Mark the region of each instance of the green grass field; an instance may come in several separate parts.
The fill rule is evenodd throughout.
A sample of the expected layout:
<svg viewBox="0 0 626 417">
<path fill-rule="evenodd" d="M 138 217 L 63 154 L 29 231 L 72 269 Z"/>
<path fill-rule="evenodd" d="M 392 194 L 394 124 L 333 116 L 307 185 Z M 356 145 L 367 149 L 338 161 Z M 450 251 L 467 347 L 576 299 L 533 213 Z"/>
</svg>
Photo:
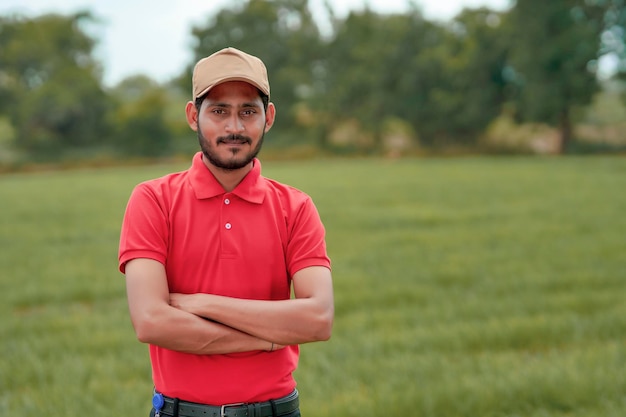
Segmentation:
<svg viewBox="0 0 626 417">
<path fill-rule="evenodd" d="M 472 157 L 452 159 L 365 160 L 328 160 L 264 163 L 264 174 L 304 189 L 314 198 L 327 228 L 336 292 L 336 319 L 331 341 L 303 346 L 298 378 L 304 416 L 519 417 L 625 417 L 626 409 L 626 157 L 503 158 Z M 121 217 L 130 191 L 137 182 L 188 167 L 179 165 L 4 175 L 0 179 L 0 417 L 148 416 L 151 386 L 147 347 L 136 341 L 128 316 L 123 277 L 117 270 L 117 244 Z"/>
</svg>

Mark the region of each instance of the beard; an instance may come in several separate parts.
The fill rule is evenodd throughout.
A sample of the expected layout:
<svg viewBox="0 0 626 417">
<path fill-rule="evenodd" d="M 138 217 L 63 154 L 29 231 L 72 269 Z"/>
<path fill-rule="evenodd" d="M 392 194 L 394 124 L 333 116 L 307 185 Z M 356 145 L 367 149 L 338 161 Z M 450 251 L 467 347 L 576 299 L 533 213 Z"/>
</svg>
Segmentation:
<svg viewBox="0 0 626 417">
<path fill-rule="evenodd" d="M 213 145 L 202 133 L 198 122 L 197 135 L 202 152 L 205 158 L 214 166 L 226 171 L 231 171 L 243 168 L 253 161 L 260 151 L 262 146 L 265 134 L 264 130 L 256 146 L 247 153 L 240 149 L 234 148 L 230 150 L 230 156 L 221 158 L 216 148 L 222 144 L 234 143 L 241 144 L 251 144 L 252 140 L 250 137 L 236 134 L 218 137 Z"/>
</svg>

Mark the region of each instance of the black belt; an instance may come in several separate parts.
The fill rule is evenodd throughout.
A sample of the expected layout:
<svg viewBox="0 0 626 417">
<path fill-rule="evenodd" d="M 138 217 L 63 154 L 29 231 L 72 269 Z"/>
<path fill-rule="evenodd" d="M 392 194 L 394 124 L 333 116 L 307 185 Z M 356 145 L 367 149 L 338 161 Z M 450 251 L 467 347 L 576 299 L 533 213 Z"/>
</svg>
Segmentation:
<svg viewBox="0 0 626 417">
<path fill-rule="evenodd" d="M 181 417 L 264 417 L 281 416 L 286 415 L 295 411 L 299 408 L 298 390 L 294 390 L 290 395 L 274 400 L 256 403 L 238 403 L 219 406 L 208 405 L 178 400 L 169 397 L 163 396 L 164 404 L 160 412 L 162 414 Z"/>
</svg>

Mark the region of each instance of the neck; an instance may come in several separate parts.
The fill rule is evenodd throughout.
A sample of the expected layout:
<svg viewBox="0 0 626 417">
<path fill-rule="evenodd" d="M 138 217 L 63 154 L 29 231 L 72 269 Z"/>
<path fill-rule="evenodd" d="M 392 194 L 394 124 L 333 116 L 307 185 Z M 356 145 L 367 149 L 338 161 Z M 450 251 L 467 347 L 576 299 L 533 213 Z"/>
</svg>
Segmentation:
<svg viewBox="0 0 626 417">
<path fill-rule="evenodd" d="M 207 168 L 209 169 L 216 179 L 224 189 L 225 191 L 230 192 L 236 188 L 237 186 L 252 169 L 254 165 L 253 161 L 241 168 L 237 169 L 226 169 L 218 167 L 212 164 L 203 156 L 202 160 Z"/>
</svg>

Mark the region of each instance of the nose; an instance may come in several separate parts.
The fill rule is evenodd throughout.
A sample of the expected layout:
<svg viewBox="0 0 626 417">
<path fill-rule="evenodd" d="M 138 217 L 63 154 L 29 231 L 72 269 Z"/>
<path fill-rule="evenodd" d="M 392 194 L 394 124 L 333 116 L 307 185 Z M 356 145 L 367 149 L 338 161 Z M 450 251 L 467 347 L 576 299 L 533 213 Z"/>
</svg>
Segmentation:
<svg viewBox="0 0 626 417">
<path fill-rule="evenodd" d="M 230 117 L 227 123 L 226 128 L 229 133 L 234 133 L 241 132 L 246 129 L 245 128 L 243 122 L 237 113 L 233 113 Z"/>
</svg>

